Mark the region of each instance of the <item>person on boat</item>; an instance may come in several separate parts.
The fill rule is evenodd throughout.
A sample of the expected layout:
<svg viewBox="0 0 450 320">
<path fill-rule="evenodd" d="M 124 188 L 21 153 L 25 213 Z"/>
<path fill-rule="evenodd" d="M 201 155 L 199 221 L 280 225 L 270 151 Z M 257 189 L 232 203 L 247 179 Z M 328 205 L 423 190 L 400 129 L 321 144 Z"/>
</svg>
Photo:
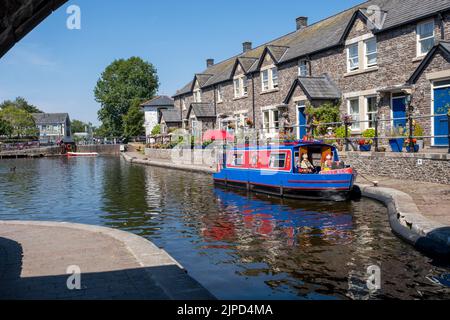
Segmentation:
<svg viewBox="0 0 450 320">
<path fill-rule="evenodd" d="M 302 155 L 302 159 L 303 159 L 300 165 L 300 169 L 299 172 L 302 173 L 311 173 L 315 172 L 315 168 L 314 167 L 311 163 L 308 158 L 308 156 L 306 153 Z"/>
<path fill-rule="evenodd" d="M 326 157 L 326 158 L 322 165 L 322 171 L 327 172 L 327 171 L 331 171 L 333 167 L 333 163 L 331 154 L 328 154 Z"/>
</svg>

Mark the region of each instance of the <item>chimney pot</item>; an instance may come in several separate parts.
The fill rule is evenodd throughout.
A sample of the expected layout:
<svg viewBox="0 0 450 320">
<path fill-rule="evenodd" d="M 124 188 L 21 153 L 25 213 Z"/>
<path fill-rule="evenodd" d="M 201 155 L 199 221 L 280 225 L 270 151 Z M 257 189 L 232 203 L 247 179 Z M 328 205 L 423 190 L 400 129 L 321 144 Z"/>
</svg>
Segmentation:
<svg viewBox="0 0 450 320">
<path fill-rule="evenodd" d="M 308 17 L 301 16 L 301 17 L 296 18 L 296 29 L 299 30 L 304 28 L 308 26 Z"/>
<path fill-rule="evenodd" d="M 244 42 L 243 45 L 243 53 L 245 53 L 252 50 L 252 42 Z"/>
<path fill-rule="evenodd" d="M 207 59 L 206 63 L 208 68 L 214 65 L 214 59 Z"/>
</svg>

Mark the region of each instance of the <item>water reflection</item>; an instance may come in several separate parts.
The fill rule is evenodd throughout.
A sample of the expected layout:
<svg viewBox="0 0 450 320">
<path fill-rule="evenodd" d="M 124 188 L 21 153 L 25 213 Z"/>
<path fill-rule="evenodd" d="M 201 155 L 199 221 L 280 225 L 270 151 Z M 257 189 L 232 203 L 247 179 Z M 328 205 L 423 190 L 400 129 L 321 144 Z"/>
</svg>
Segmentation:
<svg viewBox="0 0 450 320">
<path fill-rule="evenodd" d="M 432 279 L 445 279 L 449 271 L 448 266 L 438 265 L 399 240 L 392 234 L 386 216 L 386 208 L 371 200 L 350 203 L 314 202 L 282 199 L 213 187 L 211 176 L 132 165 L 118 159 L 101 157 L 97 159 L 55 159 L 4 161 L 0 163 L 0 219 L 51 220 L 98 224 L 133 232 L 147 238 L 166 250 L 187 269 L 189 273 L 220 299 L 298 299 L 437 298 L 450 298 L 449 288 Z M 382 272 L 382 290 L 371 294 L 365 286 L 367 266 L 380 265 Z M 18 166 L 15 174 L 9 173 L 9 166 Z"/>
</svg>

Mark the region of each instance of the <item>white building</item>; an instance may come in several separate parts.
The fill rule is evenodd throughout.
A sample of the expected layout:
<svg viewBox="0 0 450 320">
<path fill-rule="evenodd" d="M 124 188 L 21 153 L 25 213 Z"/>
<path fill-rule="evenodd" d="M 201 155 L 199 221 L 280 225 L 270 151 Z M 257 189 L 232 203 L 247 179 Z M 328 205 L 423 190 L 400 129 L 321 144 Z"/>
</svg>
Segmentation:
<svg viewBox="0 0 450 320">
<path fill-rule="evenodd" d="M 159 124 L 161 115 L 161 110 L 170 109 L 174 109 L 174 100 L 167 96 L 158 96 L 140 105 L 144 109 L 145 115 L 145 121 L 144 125 L 146 132 L 147 142 L 152 134 L 153 129 Z"/>
</svg>

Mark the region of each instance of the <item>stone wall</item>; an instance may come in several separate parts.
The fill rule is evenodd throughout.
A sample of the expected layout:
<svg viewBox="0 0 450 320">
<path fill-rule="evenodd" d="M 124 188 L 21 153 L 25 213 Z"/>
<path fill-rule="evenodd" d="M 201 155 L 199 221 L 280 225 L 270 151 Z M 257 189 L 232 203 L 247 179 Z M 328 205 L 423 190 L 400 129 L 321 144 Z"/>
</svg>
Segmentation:
<svg viewBox="0 0 450 320">
<path fill-rule="evenodd" d="M 360 173 L 364 175 L 368 175 L 395 178 L 402 180 L 411 180 L 445 184 L 450 185 L 450 154 L 411 154 L 401 153 L 397 154 L 391 153 L 367 153 L 349 152 L 341 155 L 341 159 L 355 168 Z"/>
<path fill-rule="evenodd" d="M 183 164 L 184 165 L 195 165 L 204 166 L 210 168 L 216 168 L 218 159 L 216 150 L 212 149 L 205 149 L 207 150 L 199 149 L 155 149 L 145 148 L 145 154 L 149 160 L 164 162 L 169 164 L 171 163 L 177 165 Z"/>
<path fill-rule="evenodd" d="M 119 155 L 120 153 L 120 145 L 89 145 L 87 146 L 77 146 L 77 152 L 95 152 L 100 154 L 101 155 Z"/>
</svg>

